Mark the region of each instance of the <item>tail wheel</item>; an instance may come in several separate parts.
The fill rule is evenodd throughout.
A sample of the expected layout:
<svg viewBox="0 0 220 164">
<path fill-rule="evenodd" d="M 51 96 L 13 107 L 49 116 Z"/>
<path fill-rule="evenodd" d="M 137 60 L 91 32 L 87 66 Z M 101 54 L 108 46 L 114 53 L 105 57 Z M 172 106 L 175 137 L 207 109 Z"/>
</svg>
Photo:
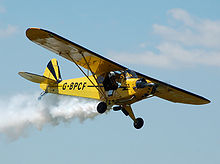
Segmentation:
<svg viewBox="0 0 220 164">
<path fill-rule="evenodd" d="M 97 109 L 98 113 L 102 114 L 103 113 L 107 110 L 107 104 L 104 102 L 100 102 L 97 107 Z"/>
<path fill-rule="evenodd" d="M 142 128 L 144 124 L 144 120 L 142 118 L 139 118 L 135 119 L 134 123 L 134 127 L 137 129 L 138 129 Z"/>
</svg>

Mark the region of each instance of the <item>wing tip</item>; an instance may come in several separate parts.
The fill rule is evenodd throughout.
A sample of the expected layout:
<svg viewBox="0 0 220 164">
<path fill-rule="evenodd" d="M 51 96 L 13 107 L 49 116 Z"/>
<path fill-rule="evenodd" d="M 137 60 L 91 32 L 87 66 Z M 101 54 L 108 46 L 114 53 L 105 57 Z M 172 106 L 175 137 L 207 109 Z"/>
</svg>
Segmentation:
<svg viewBox="0 0 220 164">
<path fill-rule="evenodd" d="M 40 30 L 42 28 L 33 27 L 29 27 L 27 30 L 35 29 Z"/>
<path fill-rule="evenodd" d="M 27 29 L 26 32 L 26 37 L 32 41 L 36 39 L 37 35 L 40 35 L 38 33 L 44 29 L 33 27 L 31 27 Z"/>
<path fill-rule="evenodd" d="M 197 98 L 200 98 L 196 100 L 198 101 L 194 101 L 193 103 L 190 104 L 195 105 L 203 105 L 211 103 L 211 101 L 210 100 L 200 96 Z"/>
<path fill-rule="evenodd" d="M 205 98 L 203 98 L 203 103 L 200 105 L 207 104 L 211 103 L 211 101 Z"/>
<path fill-rule="evenodd" d="M 27 28 L 26 33 L 26 34 L 31 31 L 40 30 L 41 30 L 41 28 L 31 27 L 29 28 Z"/>
<path fill-rule="evenodd" d="M 19 75 L 22 77 L 24 77 L 24 74 L 27 72 L 18 72 L 18 76 Z"/>
</svg>

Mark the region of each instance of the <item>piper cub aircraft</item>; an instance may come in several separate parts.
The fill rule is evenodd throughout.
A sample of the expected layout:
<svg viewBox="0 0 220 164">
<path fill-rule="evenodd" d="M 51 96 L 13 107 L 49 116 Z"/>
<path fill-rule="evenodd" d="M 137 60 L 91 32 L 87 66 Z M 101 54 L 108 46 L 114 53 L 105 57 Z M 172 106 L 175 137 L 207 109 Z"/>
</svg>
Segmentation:
<svg viewBox="0 0 220 164">
<path fill-rule="evenodd" d="M 131 107 L 132 104 L 141 100 L 156 96 L 169 101 L 177 103 L 200 105 L 210 103 L 208 99 L 163 82 L 145 75 L 131 70 L 98 54 L 87 49 L 56 34 L 40 28 L 30 28 L 26 30 L 26 35 L 30 40 L 39 45 L 61 56 L 74 63 L 84 75 L 85 77 L 66 80 L 62 80 L 58 63 L 56 59 L 52 59 L 48 64 L 43 75 L 42 76 L 26 72 L 19 72 L 19 75 L 28 80 L 40 84 L 40 88 L 44 90 L 44 93 L 49 93 L 82 97 L 96 99 L 100 101 L 97 106 L 98 113 L 103 113 L 107 110 L 113 109 L 115 111 L 121 110 L 125 115 L 130 117 L 133 121 L 135 129 L 139 129 L 143 126 L 144 122 L 142 118 L 136 118 Z M 85 72 L 84 68 L 89 70 Z"/>
</svg>

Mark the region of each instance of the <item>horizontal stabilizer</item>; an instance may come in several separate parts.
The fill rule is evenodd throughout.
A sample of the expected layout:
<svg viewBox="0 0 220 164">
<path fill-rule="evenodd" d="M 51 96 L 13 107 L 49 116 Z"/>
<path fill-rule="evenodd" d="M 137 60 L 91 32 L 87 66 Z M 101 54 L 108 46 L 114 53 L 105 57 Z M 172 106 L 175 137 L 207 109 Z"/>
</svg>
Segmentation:
<svg viewBox="0 0 220 164">
<path fill-rule="evenodd" d="M 50 85 L 54 84 L 52 85 L 59 83 L 56 81 L 51 79 L 44 76 L 39 75 L 31 73 L 25 72 L 19 72 L 18 74 L 24 78 L 35 83 L 46 84 L 50 84 Z"/>
</svg>

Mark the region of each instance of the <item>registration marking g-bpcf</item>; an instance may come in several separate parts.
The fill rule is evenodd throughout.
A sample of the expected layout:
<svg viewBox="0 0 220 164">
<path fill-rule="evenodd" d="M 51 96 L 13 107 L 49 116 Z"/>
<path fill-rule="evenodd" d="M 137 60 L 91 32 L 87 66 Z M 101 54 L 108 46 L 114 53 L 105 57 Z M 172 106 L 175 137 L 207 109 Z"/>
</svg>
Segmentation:
<svg viewBox="0 0 220 164">
<path fill-rule="evenodd" d="M 73 82 L 69 85 L 66 83 L 63 84 L 62 89 L 65 90 L 68 88 L 70 89 L 68 90 L 76 90 L 74 89 L 83 90 L 86 86 L 86 82 L 82 83 L 84 82 L 78 82 L 80 83 L 76 82 L 75 83 Z"/>
</svg>

